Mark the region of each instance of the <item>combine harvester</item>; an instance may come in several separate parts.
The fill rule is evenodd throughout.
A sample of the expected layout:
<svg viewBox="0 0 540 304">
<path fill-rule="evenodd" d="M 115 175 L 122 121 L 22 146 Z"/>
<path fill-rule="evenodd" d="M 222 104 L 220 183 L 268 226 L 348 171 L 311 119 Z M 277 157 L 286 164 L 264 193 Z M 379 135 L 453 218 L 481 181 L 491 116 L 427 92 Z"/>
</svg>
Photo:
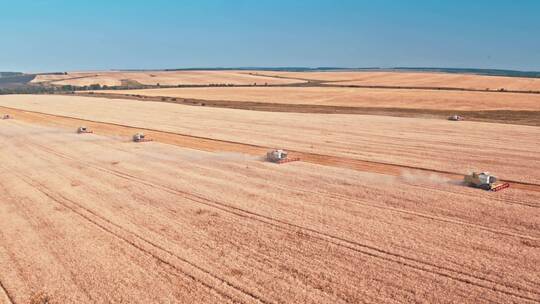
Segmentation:
<svg viewBox="0 0 540 304">
<path fill-rule="evenodd" d="M 89 130 L 87 127 L 83 126 L 82 126 L 78 128 L 77 131 L 78 134 L 91 133 L 93 133 L 93 131 Z"/>
<path fill-rule="evenodd" d="M 4 114 L 2 117 L 2 120 L 10 119 L 14 119 L 13 118 L 12 116 L 8 114 Z"/>
<path fill-rule="evenodd" d="M 469 186 L 482 189 L 489 191 L 499 191 L 509 187 L 511 185 L 508 183 L 503 183 L 497 182 L 497 178 L 488 172 L 480 172 L 482 173 L 473 172 L 473 173 L 464 177 L 464 182 Z"/>
<path fill-rule="evenodd" d="M 289 162 L 298 161 L 301 159 L 299 158 L 289 158 L 287 152 L 281 149 L 275 149 L 277 150 L 272 150 L 268 152 L 267 153 L 267 160 L 274 163 L 281 164 Z"/>
<path fill-rule="evenodd" d="M 134 143 L 135 142 L 149 142 L 153 140 L 151 139 L 145 138 L 145 135 L 142 133 L 137 133 L 135 134 L 134 134 L 132 139 Z"/>
<path fill-rule="evenodd" d="M 458 115 L 453 115 L 449 117 L 448 116 L 448 120 L 453 121 L 461 121 L 465 119 L 462 116 Z"/>
</svg>

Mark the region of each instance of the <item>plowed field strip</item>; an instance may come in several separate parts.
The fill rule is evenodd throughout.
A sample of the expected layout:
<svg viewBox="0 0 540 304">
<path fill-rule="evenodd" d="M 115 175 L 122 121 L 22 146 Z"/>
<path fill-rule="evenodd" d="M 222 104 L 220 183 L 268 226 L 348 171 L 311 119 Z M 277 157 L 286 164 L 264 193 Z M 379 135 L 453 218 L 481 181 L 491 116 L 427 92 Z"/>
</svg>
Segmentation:
<svg viewBox="0 0 540 304">
<path fill-rule="evenodd" d="M 257 101 L 213 100 L 206 99 L 188 98 L 165 96 L 149 96 L 134 94 L 112 93 L 95 92 L 91 94 L 83 92 L 76 94 L 80 96 L 116 99 L 138 100 L 147 102 L 152 101 L 178 104 L 194 106 L 201 106 L 259 111 L 293 113 L 343 114 L 377 115 L 382 116 L 405 117 L 429 117 L 442 119 L 446 119 L 451 115 L 457 114 L 455 109 L 434 109 L 412 108 L 388 107 L 371 107 L 305 104 L 261 102 Z M 468 110 L 460 110 L 459 113 L 470 121 L 490 122 L 521 125 L 540 126 L 540 111 L 528 110 L 482 110 L 478 111 Z"/>
<path fill-rule="evenodd" d="M 540 297 L 540 293 L 534 290 L 530 290 L 519 286 L 511 285 L 499 282 L 488 277 L 471 274 L 444 266 L 421 260 L 417 258 L 407 256 L 370 245 L 364 244 L 316 230 L 312 228 L 306 227 L 243 209 L 218 201 L 209 199 L 199 195 L 182 191 L 166 186 L 154 183 L 150 181 L 123 172 L 89 164 L 88 165 L 98 170 L 138 183 L 165 191 L 172 194 L 178 195 L 193 202 L 203 204 L 240 217 L 245 219 L 252 220 L 286 231 L 293 231 L 300 230 L 319 240 L 357 252 L 365 255 L 406 266 L 411 268 L 482 288 L 496 291 L 508 295 L 532 301 L 537 301 L 539 300 L 513 292 L 516 290 L 525 291 Z M 74 202 L 71 202 L 82 208 L 96 216 L 144 240 L 143 238 L 110 221 Z M 174 257 L 175 254 L 149 241 L 146 241 L 155 246 L 163 250 Z M 51 151 L 61 157 L 72 160 L 69 156 L 56 152 Z"/>
<path fill-rule="evenodd" d="M 40 192 L 47 197 L 75 213 L 104 231 L 132 246 L 162 263 L 167 265 L 178 272 L 187 277 L 214 291 L 224 297 L 232 301 L 239 301 L 230 295 L 239 292 L 257 302 L 262 303 L 273 303 L 259 297 L 241 287 L 231 283 L 217 276 L 211 272 L 175 254 L 169 250 L 153 242 L 142 237 L 115 223 L 87 208 L 67 198 L 60 194 L 47 191 L 47 186 L 27 176 L 18 173 L 14 173 L 18 178 Z M 115 232 L 110 228 L 106 226 L 109 225 L 114 227 L 125 233 L 134 237 L 143 243 L 168 255 L 178 260 L 185 265 L 197 272 L 201 272 L 213 282 L 209 283 L 195 275 L 187 272 L 176 265 L 167 259 L 156 254 L 133 241 L 127 237 Z M 228 289 L 233 289 L 238 292 L 224 291 L 219 288 L 219 286 L 224 286 Z M 104 222 L 105 224 L 99 223 L 94 217 Z"/>
<path fill-rule="evenodd" d="M 256 155 L 264 155 L 270 147 L 261 146 L 231 141 L 222 140 L 145 128 L 139 128 L 131 126 L 76 118 L 31 111 L 27 111 L 6 107 L 0 107 L 4 111 L 13 115 L 18 119 L 34 123 L 73 128 L 74 129 L 83 124 L 92 129 L 97 133 L 112 135 L 132 136 L 135 132 L 143 130 L 150 137 L 159 142 L 195 149 L 213 152 L 221 151 L 234 152 Z M 289 150 L 292 157 L 299 157 L 302 161 L 321 165 L 345 168 L 376 173 L 398 176 L 404 169 L 420 172 L 437 173 L 453 179 L 462 179 L 462 174 L 446 171 L 396 164 L 375 162 L 336 156 L 325 155 Z M 532 183 L 527 183 L 510 180 L 504 180 L 511 183 L 512 188 L 540 192 L 540 185 Z"/>
</svg>

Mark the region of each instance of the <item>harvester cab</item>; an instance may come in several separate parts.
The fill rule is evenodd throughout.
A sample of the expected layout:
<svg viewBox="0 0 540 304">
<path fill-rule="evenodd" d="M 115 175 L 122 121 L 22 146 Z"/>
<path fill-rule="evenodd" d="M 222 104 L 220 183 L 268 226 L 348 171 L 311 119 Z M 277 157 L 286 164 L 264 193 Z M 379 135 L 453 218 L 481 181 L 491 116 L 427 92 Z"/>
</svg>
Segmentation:
<svg viewBox="0 0 540 304">
<path fill-rule="evenodd" d="M 473 172 L 473 173 L 464 177 L 464 182 L 468 185 L 472 187 L 478 188 L 490 191 L 498 191 L 509 187 L 510 185 L 507 183 L 503 183 L 497 182 L 497 178 L 488 172 L 480 172 L 482 173 Z"/>
<path fill-rule="evenodd" d="M 148 142 L 153 140 L 151 139 L 146 138 L 143 133 L 137 133 L 133 135 L 133 141 L 136 142 Z"/>
<path fill-rule="evenodd" d="M 288 152 L 284 150 L 280 149 L 275 149 L 277 150 L 272 150 L 268 152 L 267 153 L 267 160 L 271 162 L 280 164 L 288 162 L 297 161 L 301 160 L 298 158 L 289 158 L 288 156 Z"/>
<path fill-rule="evenodd" d="M 89 133 L 93 133 L 93 131 L 89 130 L 87 127 L 83 126 L 82 126 L 78 128 L 77 131 L 78 134 Z"/>
</svg>

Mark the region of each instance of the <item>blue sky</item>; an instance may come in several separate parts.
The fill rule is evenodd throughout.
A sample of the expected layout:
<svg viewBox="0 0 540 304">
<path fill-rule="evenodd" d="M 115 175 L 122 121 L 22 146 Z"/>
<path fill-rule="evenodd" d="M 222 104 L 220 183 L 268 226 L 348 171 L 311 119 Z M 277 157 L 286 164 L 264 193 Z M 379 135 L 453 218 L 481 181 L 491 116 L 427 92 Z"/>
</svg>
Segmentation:
<svg viewBox="0 0 540 304">
<path fill-rule="evenodd" d="M 540 70 L 540 0 L 534 0 L 377 0 L 336 1 L 310 0 L 255 0 L 141 1 L 137 0 L 95 1 L 39 0 L 0 1 L 0 70 L 31 71 L 56 71 L 90 69 L 210 67 L 281 66 L 295 66 L 382 67 L 407 66 L 500 68 L 526 70 Z"/>
</svg>

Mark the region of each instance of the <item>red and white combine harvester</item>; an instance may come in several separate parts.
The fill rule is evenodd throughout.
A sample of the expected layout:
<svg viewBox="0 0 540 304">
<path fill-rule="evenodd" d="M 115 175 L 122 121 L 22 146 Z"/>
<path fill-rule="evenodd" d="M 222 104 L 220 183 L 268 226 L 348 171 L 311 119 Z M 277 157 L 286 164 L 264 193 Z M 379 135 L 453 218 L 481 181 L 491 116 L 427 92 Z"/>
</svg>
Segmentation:
<svg viewBox="0 0 540 304">
<path fill-rule="evenodd" d="M 464 182 L 469 186 L 486 190 L 491 191 L 499 191 L 509 187 L 511 184 L 504 182 L 498 182 L 497 178 L 488 172 L 480 172 L 482 173 L 473 172 L 473 173 L 464 177 Z"/>
<path fill-rule="evenodd" d="M 268 152 L 267 153 L 267 160 L 271 162 L 281 164 L 289 162 L 298 161 L 301 159 L 299 158 L 289 158 L 287 152 L 281 149 L 275 149 L 277 150 L 272 150 Z"/>
</svg>

